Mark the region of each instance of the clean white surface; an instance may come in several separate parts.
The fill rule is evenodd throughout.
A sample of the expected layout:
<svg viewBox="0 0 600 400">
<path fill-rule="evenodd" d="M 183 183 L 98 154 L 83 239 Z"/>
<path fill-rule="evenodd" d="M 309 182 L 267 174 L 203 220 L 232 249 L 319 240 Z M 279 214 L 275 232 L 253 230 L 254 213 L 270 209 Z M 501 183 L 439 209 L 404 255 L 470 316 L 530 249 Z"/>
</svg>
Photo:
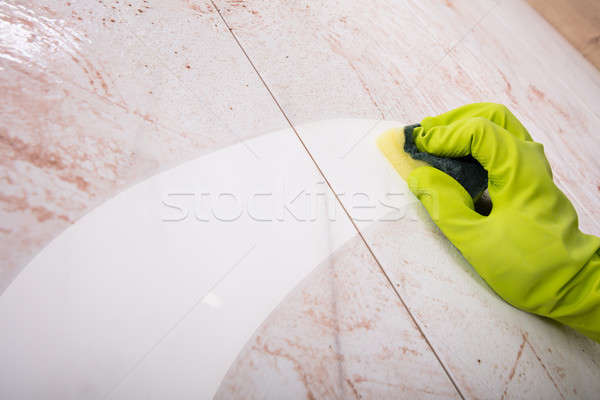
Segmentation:
<svg viewBox="0 0 600 400">
<path fill-rule="evenodd" d="M 404 125 L 400 122 L 376 120 L 365 120 L 334 119 L 302 125 L 296 129 L 332 185 L 333 188 L 359 228 L 364 228 L 376 222 L 392 222 L 411 217 L 407 212 L 418 200 L 412 195 L 406 183 L 391 166 L 376 145 L 376 139 L 386 130 Z"/>
<path fill-rule="evenodd" d="M 262 266 L 269 274 L 275 273 L 281 279 L 264 282 L 267 275 L 257 274 L 258 267 L 236 269 L 215 292 L 216 297 L 222 299 L 224 304 L 219 310 L 204 304 L 193 312 L 115 391 L 112 398 L 124 399 L 139 398 L 152 399 L 175 398 L 180 399 L 203 398 L 213 395 L 225 373 L 252 333 L 267 316 L 272 309 L 287 292 L 317 264 L 317 256 L 309 258 L 305 252 L 317 252 L 312 247 L 325 247 L 318 253 L 324 260 L 326 249 L 331 253 L 340 245 L 340 240 L 350 238 L 355 232 L 346 230 L 349 222 L 322 181 L 318 181 L 316 188 L 319 195 L 312 199 L 323 207 L 318 219 L 323 226 L 318 237 L 313 232 L 290 227 L 286 235 L 294 236 L 293 251 L 278 240 L 288 242 L 288 238 L 275 239 L 270 246 L 257 247 L 254 253 L 258 259 L 274 265 Z M 299 132 L 307 132 L 332 151 L 341 150 L 350 143 L 346 140 L 337 141 L 336 129 L 357 138 L 381 132 L 378 121 L 351 119 L 340 119 L 314 123 L 299 128 Z M 361 206 L 364 194 L 370 199 L 381 199 L 386 193 L 380 179 L 374 179 L 375 185 L 364 184 L 365 179 L 353 178 L 364 185 L 349 187 L 342 197 L 359 198 L 357 205 Z M 365 165 L 377 164 L 369 173 L 376 175 L 386 170 L 385 162 L 372 141 L 359 142 L 363 149 L 368 148 L 368 156 L 361 151 Z M 376 206 L 358 210 L 365 223 L 370 223 L 388 214 L 390 208 L 372 203 Z M 400 200 L 411 197 L 405 184 L 393 183 L 391 188 L 400 193 Z M 343 227 L 343 233 L 327 235 L 329 223 Z M 393 199 L 387 203 L 397 207 L 399 200 Z M 386 122 L 382 125 L 400 126 L 400 123 Z M 255 140 L 272 141 L 267 135 Z M 241 326 L 254 328 L 240 331 Z M 282 288 L 274 288 L 270 286 L 279 284 Z M 325 222 L 333 219 L 338 222 Z M 254 140 L 250 142 L 254 149 Z"/>
<path fill-rule="evenodd" d="M 108 395 L 121 398 L 208 398 L 213 394 L 232 361 L 257 327 L 289 291 L 322 260 L 356 233 L 341 211 L 291 130 L 283 130 L 228 147 L 150 178 L 104 203 L 61 234 L 32 261 L 0 298 L 0 397 L 13 399 L 50 398 L 100 398 Z M 350 130 L 363 128 L 352 119 L 346 123 Z"/>
</svg>

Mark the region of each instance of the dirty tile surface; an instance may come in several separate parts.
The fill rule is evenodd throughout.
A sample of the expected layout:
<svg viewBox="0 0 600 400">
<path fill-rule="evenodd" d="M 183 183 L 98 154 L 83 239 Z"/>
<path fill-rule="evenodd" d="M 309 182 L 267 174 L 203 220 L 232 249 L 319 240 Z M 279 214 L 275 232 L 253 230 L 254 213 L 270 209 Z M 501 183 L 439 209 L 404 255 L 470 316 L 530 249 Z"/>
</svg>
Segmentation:
<svg viewBox="0 0 600 400">
<path fill-rule="evenodd" d="M 102 1 L 0 2 L 0 21 L 3 33 L 0 43 L 0 85 L 2 94 L 0 132 L 0 179 L 2 186 L 0 201 L 0 292 L 6 287 L 31 258 L 55 236 L 91 209 L 130 185 L 159 171 L 243 139 L 287 126 L 286 122 L 209 2 L 198 4 L 211 12 L 200 13 L 184 1 L 133 1 L 125 2 Z"/>
<path fill-rule="evenodd" d="M 18 275 L 17 288 L 0 298 L 1 319 L 25 330 L 2 331 L 25 347 L 2 344 L 18 365 L 11 372 L 38 368 L 40 385 L 24 390 L 28 398 L 49 398 L 44 389 L 70 379 L 71 385 L 53 392 L 57 398 L 203 397 L 243 395 L 251 398 L 280 397 L 281 391 L 311 398 L 397 398 L 400 392 L 408 398 L 593 398 L 598 391 L 600 347 L 570 330 L 512 309 L 492 292 L 436 228 L 373 146 L 373 135 L 389 121 L 411 123 L 468 102 L 491 101 L 506 104 L 544 146 L 558 184 L 576 206 L 583 231 L 600 235 L 600 176 L 597 133 L 600 128 L 600 73 L 522 0 L 295 1 L 223 0 L 37 2 L 21 0 L 14 2 L 0 1 L 0 86 L 2 94 L 0 132 L 0 294 Z M 91 270 L 91 262 L 76 270 L 79 254 L 64 243 L 60 274 L 19 273 L 53 239 L 65 238 L 64 228 L 82 229 L 81 218 L 134 185 L 187 161 L 224 150 L 225 154 L 245 154 L 236 160 L 259 161 L 266 156 L 249 139 L 289 126 L 288 117 L 335 192 L 400 195 L 407 219 L 388 218 L 381 207 L 367 221 L 356 216 L 351 197 L 339 196 L 373 252 L 374 259 L 342 213 L 337 214 L 345 228 L 336 231 L 329 222 L 313 232 L 302 224 L 274 229 L 268 223 L 235 233 L 237 238 L 277 237 L 305 243 L 291 264 L 284 250 L 257 252 L 253 267 L 229 276 L 187 315 L 200 283 L 204 287 L 217 278 L 199 254 L 175 274 L 167 261 L 142 274 L 144 264 L 123 265 L 128 280 L 119 279 L 116 262 L 104 254 L 112 268 Z M 320 179 L 292 130 L 287 128 L 302 174 Z M 216 243 L 207 250 L 215 261 L 228 242 L 218 242 L 223 225 L 202 232 Z M 86 371 L 93 358 L 68 351 L 71 336 L 77 349 L 94 350 L 103 367 Z M 269 316 L 284 293 L 270 298 L 258 289 L 270 283 L 291 292 Z M 52 331 L 36 332 L 29 317 L 42 311 Z M 270 169 L 253 166 L 234 176 L 237 183 L 253 173 L 270 176 Z M 36 353 L 48 358 L 46 374 L 33 357 L 27 362 L 19 351 Z M 351 117 L 364 120 L 314 125 L 310 122 Z M 29 296 L 34 293 L 54 293 L 51 303 Z M 165 304 L 155 295 L 169 282 Z M 91 313 L 77 305 L 82 299 L 93 305 Z M 201 176 L 221 177 L 206 166 Z M 121 283 L 120 297 L 107 295 Z M 112 333 L 92 342 L 103 328 Z M 63 325 L 53 325 L 51 315 L 60 316 Z M 132 257 L 136 253 L 123 248 L 121 254 Z M 215 163 L 231 174 L 233 167 Z M 124 331 L 108 329 L 116 322 Z M 339 249 L 340 237 L 350 241 Z M 313 273 L 296 285 L 315 265 Z"/>
</svg>

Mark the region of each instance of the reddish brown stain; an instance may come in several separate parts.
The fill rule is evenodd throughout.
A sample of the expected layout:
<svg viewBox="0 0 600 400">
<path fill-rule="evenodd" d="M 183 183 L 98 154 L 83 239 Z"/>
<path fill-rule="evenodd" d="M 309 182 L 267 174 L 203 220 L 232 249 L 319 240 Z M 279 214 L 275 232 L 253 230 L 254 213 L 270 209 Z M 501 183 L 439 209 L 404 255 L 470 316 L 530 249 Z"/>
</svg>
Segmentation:
<svg viewBox="0 0 600 400">
<path fill-rule="evenodd" d="M 72 183 L 76 185 L 78 189 L 82 191 L 87 192 L 90 190 L 90 184 L 84 178 L 80 176 L 68 175 L 62 175 L 61 178 L 64 181 Z"/>
<path fill-rule="evenodd" d="M 534 85 L 530 84 L 529 87 L 529 98 L 536 101 L 545 103 L 549 105 L 559 114 L 564 117 L 567 121 L 571 121 L 571 115 L 566 111 L 556 102 L 548 98 L 545 93 Z"/>
<path fill-rule="evenodd" d="M 564 379 L 566 377 L 566 373 L 564 368 L 560 367 L 559 367 L 554 368 L 554 369 L 557 375 L 562 379 Z"/>
<path fill-rule="evenodd" d="M 214 13 L 215 11 L 211 3 L 209 2 L 205 2 L 207 3 L 196 0 L 186 0 L 186 2 L 189 8 L 190 8 L 196 12 L 201 15 Z"/>
<path fill-rule="evenodd" d="M 339 327 L 336 320 L 329 315 L 328 313 L 324 312 L 315 311 L 314 309 L 309 309 L 304 312 L 304 314 L 311 318 L 316 325 L 327 328 L 335 332 L 339 332 Z"/>
<path fill-rule="evenodd" d="M 525 346 L 527 343 L 527 334 L 523 333 L 525 334 L 522 334 L 523 341 L 521 343 L 517 353 L 517 356 L 510 371 L 509 370 L 508 378 L 505 384 L 505 388 L 502 395 L 501 399 L 503 399 L 507 396 L 508 387 L 513 378 L 514 378 L 516 370 L 523 353 Z"/>
<path fill-rule="evenodd" d="M 503 80 L 505 84 L 505 93 L 509 98 L 513 104 L 518 104 L 517 98 L 514 95 L 512 91 L 512 86 L 505 74 L 499 69 L 497 69 L 498 72 Z"/>
<path fill-rule="evenodd" d="M 139 111 L 135 110 L 133 111 L 131 111 L 131 113 L 140 117 L 144 120 L 151 123 L 156 123 L 156 121 L 152 116 L 151 114 L 147 113 L 143 113 Z M 152 94 L 151 90 L 149 93 Z"/>
<path fill-rule="evenodd" d="M 377 355 L 378 358 L 382 360 L 388 359 L 394 355 L 394 353 L 391 349 L 384 345 L 380 354 Z"/>
<path fill-rule="evenodd" d="M 12 120 L 5 120 L 12 130 L 0 129 L 1 165 L 16 174 L 18 182 L 9 183 L 19 196 L 0 199 L 3 209 L 25 214 L 18 217 L 18 236 L 10 241 L 20 249 L 14 252 L 34 254 L 66 224 L 73 222 L 100 195 L 109 196 L 117 185 L 117 180 L 139 171 L 125 172 L 133 163 L 135 156 L 123 151 L 120 139 L 108 137 L 115 132 L 105 132 L 98 129 L 119 127 L 112 107 L 102 107 L 111 104 L 128 111 L 122 100 L 118 101 L 110 97 L 107 75 L 98 66 L 100 62 L 93 58 L 87 41 L 83 42 L 80 37 L 88 37 L 70 19 L 56 18 L 50 9 L 28 9 L 24 6 L 12 9 L 2 9 L 2 19 L 26 30 L 28 42 L 36 46 L 36 57 L 26 57 L 17 47 L 0 44 L 0 50 L 22 62 L 8 62 L 6 70 L 16 80 L 6 80 L 1 84 L 6 106 L 13 110 Z M 28 213 L 41 223 L 29 230 L 25 224 L 29 222 Z M 76 10 L 68 10 L 65 15 L 80 19 Z M 103 128 L 95 128 L 93 121 L 108 122 Z M 22 262 L 14 254 L 9 263 Z"/>
<path fill-rule="evenodd" d="M 360 399 L 361 397 L 355 386 L 352 381 L 348 378 L 347 377 L 346 381 L 350 387 L 356 399 Z"/>
<path fill-rule="evenodd" d="M 403 355 L 406 355 L 407 353 L 417 356 L 421 355 L 421 353 L 413 349 L 409 348 L 405 346 L 401 346 L 400 348 L 402 352 Z"/>
<path fill-rule="evenodd" d="M 227 0 L 227 4 L 228 4 L 233 7 L 246 7 L 244 3 L 244 0 Z"/>
<path fill-rule="evenodd" d="M 0 202 L 3 203 L 5 210 L 13 212 L 15 211 L 24 212 L 30 212 L 36 218 L 38 222 L 44 222 L 53 219 L 58 219 L 67 222 L 71 222 L 67 216 L 62 214 L 57 214 L 45 207 L 38 205 L 34 206 L 29 203 L 25 197 L 12 196 L 8 196 L 0 193 Z"/>
<path fill-rule="evenodd" d="M 54 216 L 54 214 L 47 209 L 43 207 L 33 207 L 29 210 L 37 217 L 38 222 L 43 222 L 48 220 Z"/>
<path fill-rule="evenodd" d="M 529 343 L 527 339 L 527 335 L 524 334 L 523 336 L 529 347 L 532 351 L 538 362 L 542 367 L 548 377 L 553 384 L 557 392 L 563 400 L 565 399 L 559 387 L 543 362 L 541 358 L 537 353 L 534 347 Z"/>
<path fill-rule="evenodd" d="M 261 347 L 263 352 L 270 355 L 274 357 L 283 358 L 289 360 L 294 365 L 294 369 L 298 374 L 301 381 L 305 387 L 307 394 L 307 399 L 314 400 L 315 398 L 310 388 L 310 384 L 309 382 L 311 378 L 303 369 L 301 363 L 294 357 L 280 349 L 273 350 L 269 348 L 267 344 L 265 344 Z"/>
<path fill-rule="evenodd" d="M 523 340 L 519 348 L 516 359 L 509 373 L 508 377 L 508 381 L 507 383 L 511 381 L 513 378 L 515 374 L 515 372 L 521 357 L 523 353 L 524 348 L 527 342 L 527 338 L 526 334 L 522 334 Z"/>
<path fill-rule="evenodd" d="M 4 153 L 4 157 L 13 160 L 20 160 L 28 162 L 42 169 L 56 169 L 61 170 L 66 168 L 66 167 L 59 155 L 49 150 L 47 145 L 39 143 L 29 144 L 16 137 L 10 137 L 6 129 L 2 129 L 0 132 L 0 145 L 6 148 L 8 151 Z"/>
<path fill-rule="evenodd" d="M 373 329 L 374 325 L 372 320 L 371 320 L 364 317 L 360 319 L 360 321 L 354 324 L 350 324 L 346 325 L 346 330 L 351 331 L 355 329 L 362 329 L 369 330 Z"/>
<path fill-rule="evenodd" d="M 464 89 L 468 93 L 471 98 L 476 99 L 480 96 L 480 92 L 478 91 L 476 86 L 473 80 L 463 68 L 458 65 L 453 71 L 457 74 L 453 76 L 452 81 L 459 87 Z M 452 75 L 449 72 L 448 75 Z"/>
<path fill-rule="evenodd" d="M 533 85 L 529 85 L 529 89 L 532 95 L 536 98 L 541 101 L 545 100 L 545 93 L 543 92 Z"/>
</svg>

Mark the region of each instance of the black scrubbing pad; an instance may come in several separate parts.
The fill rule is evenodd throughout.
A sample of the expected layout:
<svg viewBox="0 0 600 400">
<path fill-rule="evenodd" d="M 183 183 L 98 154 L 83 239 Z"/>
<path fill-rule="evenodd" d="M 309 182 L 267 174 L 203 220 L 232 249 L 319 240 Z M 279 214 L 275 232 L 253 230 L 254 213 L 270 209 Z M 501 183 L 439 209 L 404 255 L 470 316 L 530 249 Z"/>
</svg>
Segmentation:
<svg viewBox="0 0 600 400">
<path fill-rule="evenodd" d="M 419 127 L 421 124 L 412 124 L 404 127 L 405 140 L 404 151 L 409 154 L 414 159 L 423 161 L 440 170 L 450 175 L 462 185 L 473 198 L 478 198 L 488 186 L 488 176 L 487 172 L 476 159 L 470 156 L 455 158 L 437 156 L 424 152 L 419 151 L 414 141 L 413 132 L 414 128 Z"/>
</svg>

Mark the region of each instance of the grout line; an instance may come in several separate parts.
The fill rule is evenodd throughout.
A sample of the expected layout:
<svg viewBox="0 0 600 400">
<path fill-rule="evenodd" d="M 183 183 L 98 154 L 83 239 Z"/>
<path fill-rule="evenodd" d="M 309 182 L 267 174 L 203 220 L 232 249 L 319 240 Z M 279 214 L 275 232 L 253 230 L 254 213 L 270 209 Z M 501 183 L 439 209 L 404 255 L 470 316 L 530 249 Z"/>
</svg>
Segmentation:
<svg viewBox="0 0 600 400">
<path fill-rule="evenodd" d="M 377 120 L 377 122 L 368 129 L 366 131 L 351 147 L 347 149 L 345 153 L 338 158 L 343 159 L 344 159 L 355 149 L 357 145 L 361 142 L 380 124 L 380 123 L 385 120 Z"/>
<path fill-rule="evenodd" d="M 254 70 L 278 108 L 295 134 L 300 143 L 310 158 L 344 212 L 380 270 L 407 312 L 410 318 L 432 352 L 462 400 L 466 399 L 457 384 L 419 324 L 416 318 L 410 310 L 389 276 L 386 272 L 370 246 L 347 210 L 336 192 L 304 142 L 296 129 L 269 87 L 243 47 L 241 43 L 222 14 L 221 9 L 217 7 L 214 0 L 209 0 L 228 29 L 237 44 Z"/>
<path fill-rule="evenodd" d="M 559 386 L 556 382 L 554 378 L 550 373 L 547 366 L 545 364 L 541 358 L 538 354 L 533 345 L 529 342 L 528 337 L 526 333 L 523 334 L 524 341 L 529 347 L 532 351 L 537 360 L 544 370 L 547 376 L 550 380 L 554 386 L 554 387 L 560 396 L 562 400 L 565 400 L 565 398 L 561 391 Z"/>
<path fill-rule="evenodd" d="M 432 71 L 437 67 L 441 65 L 444 60 L 454 52 L 457 47 L 463 43 L 465 39 L 469 36 L 492 11 L 498 7 L 499 7 L 500 3 L 494 3 L 465 33 L 454 43 L 452 43 L 447 51 L 444 48 L 444 55 L 434 64 L 430 67 L 423 73 L 421 78 L 418 80 L 414 86 L 410 87 L 409 92 L 413 92 L 423 81 L 429 77 L 431 71 Z"/>
</svg>

